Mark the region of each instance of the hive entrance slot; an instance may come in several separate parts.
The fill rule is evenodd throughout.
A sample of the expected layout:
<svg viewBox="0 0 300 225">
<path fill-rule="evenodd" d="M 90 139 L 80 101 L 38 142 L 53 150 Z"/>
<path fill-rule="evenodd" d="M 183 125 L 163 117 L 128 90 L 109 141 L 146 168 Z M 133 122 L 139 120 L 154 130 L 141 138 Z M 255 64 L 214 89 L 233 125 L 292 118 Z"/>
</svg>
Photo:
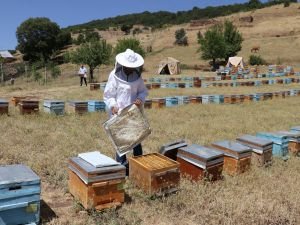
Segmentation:
<svg viewBox="0 0 300 225">
<path fill-rule="evenodd" d="M 16 190 L 18 190 L 22 188 L 21 186 L 16 186 L 14 187 L 9 187 L 9 191 Z"/>
</svg>

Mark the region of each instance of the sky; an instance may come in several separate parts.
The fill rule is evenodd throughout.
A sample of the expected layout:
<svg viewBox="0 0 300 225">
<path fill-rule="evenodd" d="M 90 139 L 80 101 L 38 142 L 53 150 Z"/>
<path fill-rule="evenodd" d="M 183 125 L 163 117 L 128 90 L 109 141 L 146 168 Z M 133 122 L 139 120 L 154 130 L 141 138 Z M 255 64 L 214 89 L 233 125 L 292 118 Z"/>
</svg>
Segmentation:
<svg viewBox="0 0 300 225">
<path fill-rule="evenodd" d="M 226 5 L 236 3 L 244 3 L 249 1 L 247 0 L 147 0 L 111 0 L 107 1 L 103 0 L 35 0 L 3 0 L 0 5 L 0 50 L 16 49 L 15 48 L 17 44 L 16 35 L 17 28 L 22 22 L 31 17 L 47 17 L 52 21 L 57 23 L 61 28 L 88 22 L 92 20 L 101 19 L 134 13 L 138 13 L 146 11 L 155 12 L 160 10 L 173 12 L 190 10 L 194 7 L 203 8 L 209 6 Z"/>
</svg>

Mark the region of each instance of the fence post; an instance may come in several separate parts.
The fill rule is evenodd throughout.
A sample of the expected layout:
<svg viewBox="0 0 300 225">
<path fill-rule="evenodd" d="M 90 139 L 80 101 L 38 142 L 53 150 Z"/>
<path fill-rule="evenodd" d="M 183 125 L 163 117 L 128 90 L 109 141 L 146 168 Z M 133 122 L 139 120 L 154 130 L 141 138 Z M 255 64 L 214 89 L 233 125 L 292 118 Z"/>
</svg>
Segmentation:
<svg viewBox="0 0 300 225">
<path fill-rule="evenodd" d="M 3 63 L 1 63 L 1 83 L 4 84 L 4 78 L 3 67 Z"/>
<path fill-rule="evenodd" d="M 44 77 L 45 81 L 45 86 L 47 83 L 47 68 L 45 64 L 44 71 L 44 75 L 45 79 Z"/>
</svg>

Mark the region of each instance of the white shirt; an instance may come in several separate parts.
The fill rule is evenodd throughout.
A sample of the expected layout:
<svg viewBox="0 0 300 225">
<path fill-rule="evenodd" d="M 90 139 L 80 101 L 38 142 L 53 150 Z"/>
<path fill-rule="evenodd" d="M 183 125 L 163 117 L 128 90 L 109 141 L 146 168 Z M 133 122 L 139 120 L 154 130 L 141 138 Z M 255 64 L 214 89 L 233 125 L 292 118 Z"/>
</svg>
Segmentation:
<svg viewBox="0 0 300 225">
<path fill-rule="evenodd" d="M 85 76 L 83 77 L 86 77 L 87 71 L 88 70 L 84 67 L 82 68 L 81 66 L 78 72 L 78 74 L 83 75 Z"/>
<path fill-rule="evenodd" d="M 133 103 L 137 98 L 140 99 L 144 104 L 147 94 L 148 96 L 148 91 L 146 87 L 142 78 L 140 76 L 137 80 L 130 82 L 128 82 L 116 76 L 115 71 L 116 70 L 114 70 L 110 73 L 109 78 L 104 91 L 104 100 L 110 111 L 112 107 L 118 107 L 119 109 L 120 110 Z"/>
</svg>

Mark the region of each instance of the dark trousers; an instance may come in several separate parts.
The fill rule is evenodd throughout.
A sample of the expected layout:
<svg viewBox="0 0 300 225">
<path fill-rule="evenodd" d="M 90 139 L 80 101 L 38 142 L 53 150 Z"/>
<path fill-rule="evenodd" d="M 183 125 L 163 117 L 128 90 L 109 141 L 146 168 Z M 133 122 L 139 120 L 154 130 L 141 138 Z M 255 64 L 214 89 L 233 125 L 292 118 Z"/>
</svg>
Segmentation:
<svg viewBox="0 0 300 225">
<path fill-rule="evenodd" d="M 80 85 L 81 87 L 83 83 L 83 79 L 84 81 L 86 86 L 87 86 L 87 82 L 86 77 L 80 76 Z"/>
<path fill-rule="evenodd" d="M 126 167 L 126 175 L 130 174 L 129 173 L 129 167 L 127 159 L 126 154 L 122 156 L 119 156 L 117 152 L 116 155 L 116 161 L 120 163 Z M 143 154 L 142 147 L 141 143 L 140 145 L 139 143 L 137 146 L 133 148 L 133 154 L 134 156 L 138 156 Z"/>
</svg>

